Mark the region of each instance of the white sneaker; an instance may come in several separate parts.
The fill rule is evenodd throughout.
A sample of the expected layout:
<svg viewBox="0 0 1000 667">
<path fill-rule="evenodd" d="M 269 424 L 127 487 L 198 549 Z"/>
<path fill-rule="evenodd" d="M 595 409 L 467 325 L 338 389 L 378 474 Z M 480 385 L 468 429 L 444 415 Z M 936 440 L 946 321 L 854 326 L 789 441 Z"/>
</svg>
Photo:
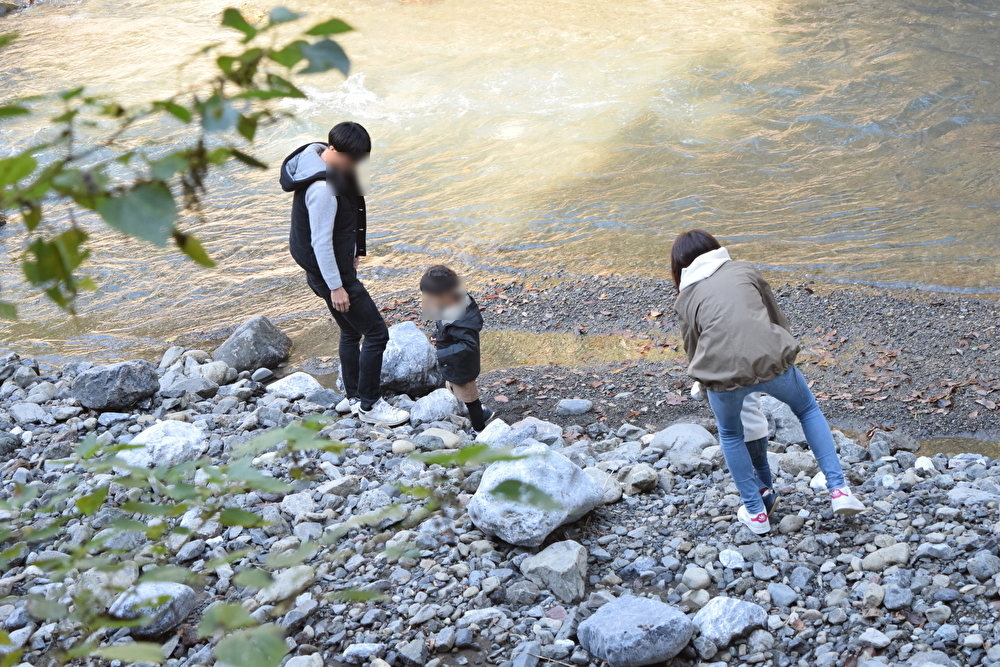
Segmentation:
<svg viewBox="0 0 1000 667">
<path fill-rule="evenodd" d="M 377 403 L 369 410 L 365 410 L 359 407 L 358 411 L 358 415 L 361 421 L 370 424 L 380 424 L 392 427 L 398 426 L 407 422 L 410 416 L 409 412 L 394 407 L 390 405 L 383 399 L 379 399 Z"/>
<path fill-rule="evenodd" d="M 763 511 L 755 515 L 751 515 L 748 511 L 745 506 L 741 505 L 737 513 L 737 517 L 740 522 L 747 527 L 754 533 L 758 535 L 762 535 L 768 533 L 770 529 L 768 514 Z"/>
<path fill-rule="evenodd" d="M 360 399 L 356 398 L 349 398 L 345 397 L 335 407 L 336 411 L 342 414 L 356 414 L 360 408 Z"/>
<path fill-rule="evenodd" d="M 834 513 L 846 516 L 851 516 L 866 511 L 866 506 L 853 495 L 849 487 L 844 486 L 833 490 L 830 495 L 832 506 Z"/>
</svg>

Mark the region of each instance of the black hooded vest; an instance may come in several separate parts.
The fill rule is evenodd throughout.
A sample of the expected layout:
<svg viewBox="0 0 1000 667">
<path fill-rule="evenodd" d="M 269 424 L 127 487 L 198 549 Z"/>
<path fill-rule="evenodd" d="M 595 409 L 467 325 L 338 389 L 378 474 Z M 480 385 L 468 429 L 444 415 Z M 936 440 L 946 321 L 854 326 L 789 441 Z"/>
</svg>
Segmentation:
<svg viewBox="0 0 1000 667">
<path fill-rule="evenodd" d="M 305 199 L 306 190 L 313 182 L 331 179 L 331 197 L 336 193 L 337 205 L 332 242 L 339 271 L 345 287 L 358 280 L 353 258 L 366 255 L 366 206 L 364 197 L 356 193 L 358 188 L 349 183 L 335 171 L 320 170 L 307 175 L 293 175 L 288 173 L 288 162 L 317 142 L 301 146 L 283 161 L 280 176 L 280 183 L 284 191 L 294 193 L 293 197 L 289 243 L 290 252 L 297 264 L 309 274 L 311 284 L 318 279 L 319 284 L 323 284 L 322 275 L 312 247 L 309 214 Z"/>
</svg>

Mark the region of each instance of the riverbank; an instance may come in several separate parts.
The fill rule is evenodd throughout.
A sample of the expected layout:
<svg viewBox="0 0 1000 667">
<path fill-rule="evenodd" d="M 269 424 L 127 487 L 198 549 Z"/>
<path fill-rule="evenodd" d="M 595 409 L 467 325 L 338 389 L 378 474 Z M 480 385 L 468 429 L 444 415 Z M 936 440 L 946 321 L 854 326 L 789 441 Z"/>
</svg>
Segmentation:
<svg viewBox="0 0 1000 667">
<path fill-rule="evenodd" d="M 866 448 L 841 433 L 834 434 L 847 478 L 870 509 L 854 518 L 835 517 L 801 433 L 780 406 L 766 406 L 774 428 L 768 457 L 782 501 L 768 535 L 754 536 L 733 519 L 739 500 L 712 433 L 695 423 L 648 428 L 636 415 L 622 423 L 556 387 L 619 383 L 620 373 L 596 379 L 550 368 L 518 394 L 518 383 L 501 382 L 509 411 L 532 399 L 555 407 L 551 420 L 494 421 L 475 443 L 467 420 L 444 389 L 417 400 L 398 394 L 391 401 L 411 411 L 412 422 L 393 429 L 367 425 L 331 410 L 340 397 L 301 372 L 276 381 L 268 369 L 287 354 L 291 341 L 260 319 L 242 326 L 230 341 L 212 352 L 174 347 L 156 365 L 135 361 L 104 368 L 75 363 L 49 372 L 11 354 L 0 359 L 3 497 L 19 503 L 1 517 L 11 531 L 0 546 L 10 560 L 0 584 L 7 592 L 0 619 L 26 664 L 41 664 L 74 627 L 46 621 L 76 599 L 103 600 L 114 619 L 124 620 L 136 599 L 156 600 L 138 627 L 100 634 L 99 642 L 125 646 L 138 637 L 163 643 L 167 667 L 210 664 L 217 639 L 197 633 L 199 616 L 218 603 L 238 605 L 251 614 L 245 622 L 278 625 L 290 656 L 285 666 L 455 667 L 464 665 L 622 667 L 665 663 L 677 667 L 738 665 L 896 667 L 1000 666 L 1000 554 L 995 533 L 1000 510 L 1000 460 L 974 455 L 921 457 L 903 432 L 876 433 Z M 344 443 L 338 450 L 276 450 L 273 440 L 231 471 L 247 483 L 223 499 L 236 517 L 211 521 L 177 503 L 190 490 L 217 482 L 252 438 L 319 412 L 333 420 L 319 435 Z M 512 448 L 526 459 L 449 467 L 448 457 L 482 442 Z M 425 355 L 390 355 L 394 379 L 422 383 L 434 369 L 419 362 Z M 97 448 L 129 444 L 113 467 L 82 459 L 74 445 L 92 433 Z M 556 502 L 513 503 L 501 485 L 511 480 L 531 484 Z M 147 488 L 118 482 L 124 463 L 145 474 L 148 466 L 161 466 L 163 481 Z M 152 589 L 137 580 L 157 565 L 194 578 Z M 17 542 L 56 515 L 69 519 L 64 531 L 41 531 L 30 552 Z M 393 338 L 427 347 L 412 325 L 402 325 Z M 33 595 L 60 603 L 28 605 Z"/>
<path fill-rule="evenodd" d="M 898 429 L 922 440 L 945 437 L 983 441 L 986 451 L 1000 440 L 1000 346 L 997 342 L 1000 308 L 994 300 L 902 289 L 884 289 L 803 281 L 785 282 L 772 275 L 776 296 L 802 346 L 799 363 L 831 424 L 862 436 L 874 429 Z M 671 282 L 607 276 L 581 278 L 556 276 L 501 276 L 469 286 L 481 305 L 485 321 L 483 390 L 489 405 L 510 421 L 529 416 L 552 417 L 559 398 L 576 395 L 594 402 L 600 415 L 612 424 L 627 420 L 656 428 L 684 418 L 711 420 L 710 408 L 689 398 L 685 356 L 673 312 L 674 290 Z M 335 331 L 319 321 L 297 340 L 292 362 L 314 372 L 325 370 L 316 357 L 334 348 Z M 419 300 L 410 292 L 393 292 L 378 297 L 388 322 L 419 319 Z M 328 359 L 327 373 L 336 366 Z"/>
</svg>

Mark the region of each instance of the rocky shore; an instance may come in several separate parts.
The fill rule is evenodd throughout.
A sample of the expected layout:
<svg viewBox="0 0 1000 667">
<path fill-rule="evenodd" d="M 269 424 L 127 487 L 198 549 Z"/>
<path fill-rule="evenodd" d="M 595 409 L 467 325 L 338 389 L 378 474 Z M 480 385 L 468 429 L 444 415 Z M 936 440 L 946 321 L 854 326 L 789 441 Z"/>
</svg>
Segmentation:
<svg viewBox="0 0 1000 667">
<path fill-rule="evenodd" d="M 157 364 L 134 360 L 100 368 L 80 363 L 49 371 L 11 352 L 0 359 L 0 475 L 6 528 L 0 622 L 12 639 L 0 653 L 22 650 L 20 665 L 47 665 L 75 627 L 38 600 L 71 608 L 83 590 L 92 590 L 109 616 L 135 625 L 99 635 L 106 646 L 128 647 L 134 639 L 161 642 L 169 666 L 227 665 L 212 654 L 218 638 L 198 631 L 212 610 L 227 603 L 241 606 L 253 621 L 282 629 L 286 666 L 606 665 L 925 666 L 1000 665 L 1000 461 L 974 455 L 920 457 L 906 429 L 876 430 L 865 446 L 838 432 L 834 434 L 850 481 L 871 510 L 850 520 L 834 517 L 797 423 L 781 404 L 769 403 L 772 466 L 782 500 L 769 535 L 757 538 L 734 522 L 739 497 L 726 472 L 709 418 L 662 423 L 647 411 L 613 423 L 598 401 L 545 389 L 547 414 L 508 414 L 473 441 L 460 405 L 444 389 L 425 393 L 439 382 L 428 342 L 411 322 L 394 326 L 383 381 L 397 391 L 390 402 L 412 411 L 412 423 L 393 429 L 369 426 L 331 410 L 341 396 L 302 371 L 277 379 L 272 368 L 288 356 L 292 341 L 263 317 L 240 326 L 218 350 L 171 347 Z M 254 437 L 320 413 L 332 420 L 319 434 L 344 444 L 341 449 L 286 451 L 272 444 L 252 457 L 256 478 L 282 484 L 280 492 L 244 489 L 222 499 L 228 508 L 260 519 L 234 522 L 166 514 L 152 522 L 174 529 L 161 555 L 148 534 L 138 529 L 179 483 L 211 488 L 211 467 L 184 469 L 191 461 L 225 467 Z M 123 465 L 167 474 L 165 488 L 145 494 L 117 483 Z M 197 584 L 143 581 L 156 557 L 200 577 Z M 79 442 L 121 449 L 115 466 L 96 470 L 81 459 Z M 83 544 L 110 561 L 101 566 L 73 555 Z M 623 393 L 614 376 L 592 380 L 610 397 Z M 112 541 L 92 539 L 114 525 L 131 527 Z M 679 377 L 654 403 L 684 394 Z M 43 531 L 55 515 L 65 518 L 65 528 L 50 535 Z M 69 497 L 57 497 L 57 485 L 75 475 Z M 30 515 L 49 501 L 58 505 L 53 512 Z M 34 530 L 40 531 L 29 549 L 18 546 Z M 105 485 L 99 508 L 88 504 Z M 267 570 L 264 582 L 246 573 Z"/>
</svg>

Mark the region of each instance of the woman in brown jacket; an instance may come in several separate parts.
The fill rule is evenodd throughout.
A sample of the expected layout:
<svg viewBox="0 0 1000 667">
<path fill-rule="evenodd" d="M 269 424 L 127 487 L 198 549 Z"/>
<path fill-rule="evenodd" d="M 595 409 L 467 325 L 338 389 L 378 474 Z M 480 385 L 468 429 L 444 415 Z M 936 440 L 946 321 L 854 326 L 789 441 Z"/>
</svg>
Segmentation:
<svg viewBox="0 0 1000 667">
<path fill-rule="evenodd" d="M 708 398 L 717 421 L 721 448 L 743 502 L 737 513 L 738 519 L 756 534 L 768 533 L 770 525 L 761 494 L 769 489 L 757 478 L 744 438 L 740 414 L 746 395 L 763 391 L 788 404 L 801 423 L 809 445 L 825 475 L 835 513 L 849 515 L 866 510 L 847 487 L 828 424 L 795 361 L 800 348 L 767 283 L 751 263 L 731 260 L 726 249 L 707 231 L 693 230 L 680 234 L 674 242 L 671 256 L 673 277 L 680 294 L 675 305 L 689 361 L 688 373 L 707 389 Z"/>
</svg>

